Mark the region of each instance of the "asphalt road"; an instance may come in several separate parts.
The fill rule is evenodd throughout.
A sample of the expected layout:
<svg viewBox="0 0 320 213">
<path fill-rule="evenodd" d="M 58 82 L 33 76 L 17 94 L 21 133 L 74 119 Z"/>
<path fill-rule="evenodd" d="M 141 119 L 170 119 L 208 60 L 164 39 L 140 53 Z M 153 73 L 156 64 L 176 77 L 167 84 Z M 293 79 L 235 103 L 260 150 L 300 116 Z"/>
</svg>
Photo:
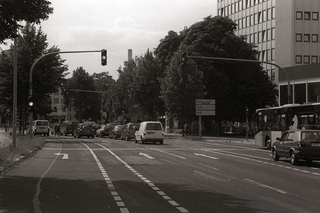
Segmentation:
<svg viewBox="0 0 320 213">
<path fill-rule="evenodd" d="M 96 138 L 92 139 L 82 138 L 63 137 L 49 137 L 44 148 L 35 155 L 0 178 L 0 212 L 78 212 L 162 213 L 187 212 L 201 213 L 208 212 L 243 212 L 247 213 L 260 212 L 296 212 L 301 213 L 320 212 L 320 188 L 319 184 L 320 176 L 320 162 L 316 161 L 312 163 L 301 162 L 299 166 L 292 166 L 287 159 L 281 159 L 277 162 L 272 161 L 269 151 L 250 144 L 220 142 L 216 140 L 204 141 L 185 140 L 181 138 L 166 139 L 163 145 L 155 144 L 136 144 L 132 141 L 123 141 L 105 138 Z"/>
</svg>

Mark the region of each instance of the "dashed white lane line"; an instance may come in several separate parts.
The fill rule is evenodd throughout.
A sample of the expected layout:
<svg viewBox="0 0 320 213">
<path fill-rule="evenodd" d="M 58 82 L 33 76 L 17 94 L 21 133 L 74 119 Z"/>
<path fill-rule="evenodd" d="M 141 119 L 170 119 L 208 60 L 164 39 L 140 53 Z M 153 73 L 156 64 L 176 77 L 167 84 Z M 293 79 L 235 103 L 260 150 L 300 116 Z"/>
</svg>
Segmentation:
<svg viewBox="0 0 320 213">
<path fill-rule="evenodd" d="M 188 213 L 189 211 L 183 207 L 181 206 L 175 201 L 168 196 L 151 182 L 151 181 L 146 178 L 138 172 L 127 163 L 114 153 L 111 150 L 100 144 L 96 144 L 98 145 L 106 150 L 116 158 L 122 163 L 131 171 L 142 180 L 146 183 L 156 192 L 161 196 L 170 204 L 175 207 L 176 207 L 176 209 L 183 213 Z"/>
<path fill-rule="evenodd" d="M 243 179 L 245 180 L 256 185 L 261 187 L 266 188 L 273 190 L 282 194 L 287 194 L 287 192 L 277 188 L 266 185 L 252 180 L 247 178 Z"/>
<path fill-rule="evenodd" d="M 104 168 L 103 167 L 100 161 L 93 151 L 90 147 L 83 143 L 82 143 L 90 152 L 91 153 L 99 168 L 101 173 L 105 180 L 113 198 L 120 209 L 121 213 L 129 213 L 129 210 L 126 208 L 124 203 L 121 198 L 118 194 L 118 193 L 115 189 L 113 184 Z"/>
</svg>

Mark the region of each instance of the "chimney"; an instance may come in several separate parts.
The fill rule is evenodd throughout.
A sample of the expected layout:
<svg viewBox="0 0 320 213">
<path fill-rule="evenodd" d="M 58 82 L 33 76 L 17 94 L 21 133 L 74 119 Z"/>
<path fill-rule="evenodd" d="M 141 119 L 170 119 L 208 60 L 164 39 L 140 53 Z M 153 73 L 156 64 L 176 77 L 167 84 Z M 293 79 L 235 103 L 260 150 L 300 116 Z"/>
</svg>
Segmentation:
<svg viewBox="0 0 320 213">
<path fill-rule="evenodd" d="M 132 49 L 128 49 L 128 61 L 132 60 Z"/>
</svg>

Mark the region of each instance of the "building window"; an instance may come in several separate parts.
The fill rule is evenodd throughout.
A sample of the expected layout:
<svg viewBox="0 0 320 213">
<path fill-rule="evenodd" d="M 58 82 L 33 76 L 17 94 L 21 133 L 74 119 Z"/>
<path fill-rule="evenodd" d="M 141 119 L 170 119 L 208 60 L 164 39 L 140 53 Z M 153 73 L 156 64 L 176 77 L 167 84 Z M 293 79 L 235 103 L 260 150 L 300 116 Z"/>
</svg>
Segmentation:
<svg viewBox="0 0 320 213">
<path fill-rule="evenodd" d="M 265 42 L 266 40 L 266 31 L 264 29 L 262 32 L 262 42 Z"/>
<path fill-rule="evenodd" d="M 271 60 L 274 61 L 275 59 L 275 48 L 272 48 L 271 51 Z"/>
<path fill-rule="evenodd" d="M 302 42 L 302 34 L 296 34 L 296 42 Z"/>
<path fill-rule="evenodd" d="M 298 64 L 302 64 L 302 56 L 301 55 L 297 55 L 296 58 L 296 63 Z"/>
<path fill-rule="evenodd" d="M 312 42 L 313 42 L 317 43 L 318 41 L 318 34 L 312 34 Z"/>
<path fill-rule="evenodd" d="M 311 63 L 318 63 L 318 56 L 312 56 L 311 61 Z"/>
<path fill-rule="evenodd" d="M 262 21 L 262 12 L 258 12 L 258 23 L 261 23 Z"/>
<path fill-rule="evenodd" d="M 275 81 L 275 69 L 271 69 L 271 81 Z"/>
<path fill-rule="evenodd" d="M 275 19 L 275 7 L 270 8 L 272 9 L 271 15 L 272 13 L 272 19 Z"/>
<path fill-rule="evenodd" d="M 318 12 L 312 12 L 312 20 L 318 20 Z"/>
<path fill-rule="evenodd" d="M 267 41 L 270 41 L 271 37 L 271 30 L 269 29 L 267 29 Z"/>
<path fill-rule="evenodd" d="M 54 107 L 53 110 L 53 112 L 57 112 L 57 107 Z"/>
<path fill-rule="evenodd" d="M 296 14 L 296 19 L 298 20 L 302 20 L 302 12 L 301 11 L 297 11 Z"/>
<path fill-rule="evenodd" d="M 271 37 L 272 35 L 271 39 L 274 40 L 275 38 L 275 28 L 272 28 L 271 31 Z"/>
<path fill-rule="evenodd" d="M 267 12 L 267 19 L 268 21 L 271 20 L 271 9 L 268 9 Z"/>
<path fill-rule="evenodd" d="M 304 42 L 310 42 L 310 34 L 304 34 Z"/>
<path fill-rule="evenodd" d="M 310 56 L 304 56 L 304 64 L 310 64 Z"/>
<path fill-rule="evenodd" d="M 310 20 L 310 12 L 304 12 L 304 20 Z"/>
<path fill-rule="evenodd" d="M 254 16 L 254 23 L 255 25 L 258 24 L 258 13 L 255 13 Z"/>
</svg>

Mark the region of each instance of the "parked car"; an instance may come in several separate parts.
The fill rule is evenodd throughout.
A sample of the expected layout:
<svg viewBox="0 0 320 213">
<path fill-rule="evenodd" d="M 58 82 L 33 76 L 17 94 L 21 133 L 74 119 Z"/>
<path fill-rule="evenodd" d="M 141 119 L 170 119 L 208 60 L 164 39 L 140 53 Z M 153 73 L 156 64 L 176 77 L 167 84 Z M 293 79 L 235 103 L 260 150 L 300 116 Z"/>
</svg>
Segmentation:
<svg viewBox="0 0 320 213">
<path fill-rule="evenodd" d="M 139 130 L 135 132 L 135 143 L 137 143 L 139 141 L 143 142 L 141 143 L 150 142 L 154 142 L 154 143 L 158 142 L 161 144 L 163 144 L 164 139 L 163 128 L 161 122 L 155 121 L 145 121 L 140 124 Z"/>
<path fill-rule="evenodd" d="M 102 137 L 99 135 L 103 133 L 100 132 L 104 131 L 105 125 L 101 125 L 99 129 L 97 130 L 96 131 L 96 135 L 95 133 L 96 137 Z"/>
<path fill-rule="evenodd" d="M 33 120 L 32 131 L 33 131 L 33 135 L 39 135 L 43 134 L 45 136 L 49 136 L 50 132 L 50 125 L 48 120 L 35 120 L 34 122 Z"/>
<path fill-rule="evenodd" d="M 120 138 L 121 140 L 125 139 L 127 141 L 131 139 L 134 139 L 135 137 L 135 133 L 137 129 L 139 129 L 140 124 L 138 123 L 129 123 L 125 125 L 124 126 L 122 129 Z"/>
<path fill-rule="evenodd" d="M 80 122 L 74 121 L 64 121 L 60 126 L 60 130 L 61 134 L 67 136 L 69 134 L 74 135 L 74 131 L 77 127 L 79 123 Z"/>
<path fill-rule="evenodd" d="M 118 138 L 121 136 L 121 132 L 124 125 L 115 125 L 112 131 L 110 131 L 109 136 L 109 138 L 117 139 Z"/>
<path fill-rule="evenodd" d="M 287 131 L 283 134 L 281 138 L 277 138 L 277 141 L 273 143 L 273 145 L 271 149 L 272 153 L 272 157 L 274 161 L 278 161 L 280 157 L 290 158 L 290 161 L 292 165 L 298 164 L 300 158 L 310 162 L 313 160 L 320 160 L 320 130 L 313 130 L 297 129 L 295 130 L 291 130 Z"/>
<path fill-rule="evenodd" d="M 103 131 L 100 131 L 100 137 L 108 136 L 109 137 L 110 132 L 111 132 L 116 124 L 112 123 L 107 123 L 109 124 L 106 124 Z"/>
<path fill-rule="evenodd" d="M 80 138 L 82 136 L 87 136 L 88 138 L 92 137 L 93 139 L 95 135 L 95 131 L 93 125 L 94 124 L 86 123 L 80 123 L 76 129 L 74 131 L 74 137 L 76 138 Z"/>
</svg>

